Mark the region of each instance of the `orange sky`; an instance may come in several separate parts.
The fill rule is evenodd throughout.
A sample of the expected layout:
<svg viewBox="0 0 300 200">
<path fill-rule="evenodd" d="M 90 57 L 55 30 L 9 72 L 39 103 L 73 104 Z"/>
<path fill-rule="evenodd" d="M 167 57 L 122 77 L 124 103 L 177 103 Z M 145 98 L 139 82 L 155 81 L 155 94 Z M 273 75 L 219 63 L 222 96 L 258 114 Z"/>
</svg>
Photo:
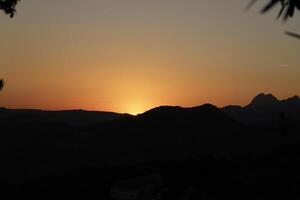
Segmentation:
<svg viewBox="0 0 300 200">
<path fill-rule="evenodd" d="M 229 104 L 247 104 L 254 95 L 261 92 L 272 92 L 281 99 L 296 94 L 300 94 L 300 62 L 299 58 L 300 43 L 284 35 L 283 30 L 300 31 L 298 16 L 286 24 L 275 21 L 276 12 L 263 16 L 258 14 L 259 5 L 249 12 L 245 12 L 246 1 L 236 0 L 163 0 L 112 0 L 87 1 L 79 0 L 66 1 L 50 0 L 25 0 L 19 5 L 16 17 L 11 19 L 4 15 L 0 16 L 1 31 L 0 62 L 0 77 L 5 79 L 6 85 L 0 96 L 0 107 L 20 108 L 108 110 L 117 112 L 138 113 L 159 105 L 170 105 L 193 106 L 208 102 L 221 106 Z"/>
</svg>

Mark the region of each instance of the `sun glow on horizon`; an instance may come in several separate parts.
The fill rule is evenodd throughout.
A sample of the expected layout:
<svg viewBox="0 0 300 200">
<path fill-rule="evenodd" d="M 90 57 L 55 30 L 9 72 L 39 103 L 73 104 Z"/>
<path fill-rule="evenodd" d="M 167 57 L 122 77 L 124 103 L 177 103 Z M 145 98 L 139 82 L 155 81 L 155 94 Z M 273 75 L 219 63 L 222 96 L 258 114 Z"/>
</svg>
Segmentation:
<svg viewBox="0 0 300 200">
<path fill-rule="evenodd" d="M 128 104 L 124 105 L 124 110 L 127 112 L 124 112 L 132 115 L 137 115 L 145 112 L 150 109 L 151 109 L 151 106 L 147 105 L 147 103 L 145 103 L 141 101 L 142 102 L 134 102 L 126 103 Z"/>
</svg>

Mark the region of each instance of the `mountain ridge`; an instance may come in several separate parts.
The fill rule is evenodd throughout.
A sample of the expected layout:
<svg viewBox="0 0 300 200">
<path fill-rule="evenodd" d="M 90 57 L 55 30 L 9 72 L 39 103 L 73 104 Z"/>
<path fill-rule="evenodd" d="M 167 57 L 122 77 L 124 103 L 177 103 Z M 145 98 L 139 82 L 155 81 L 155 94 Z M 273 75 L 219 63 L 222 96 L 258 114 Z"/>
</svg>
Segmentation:
<svg viewBox="0 0 300 200">
<path fill-rule="evenodd" d="M 126 118 L 130 118 L 155 120 L 169 120 L 184 121 L 187 119 L 202 118 L 203 121 L 214 120 L 218 118 L 227 118 L 221 115 L 226 113 L 227 117 L 240 122 L 245 122 L 248 124 L 257 124 L 257 123 L 270 125 L 275 122 L 280 114 L 283 114 L 295 120 L 300 122 L 300 99 L 297 95 L 284 99 L 280 100 L 270 93 L 260 93 L 253 98 L 248 105 L 244 106 L 234 105 L 230 105 L 220 108 L 208 103 L 193 107 L 169 106 L 161 106 L 153 108 L 137 115 L 124 114 L 112 112 L 100 111 L 88 111 L 80 109 L 64 110 L 51 111 L 35 109 L 14 109 L 0 108 L 0 120 L 9 121 L 17 120 L 22 121 L 34 121 L 34 120 L 60 123 L 64 123 L 70 125 L 82 125 L 99 124 Z"/>
<path fill-rule="evenodd" d="M 287 119 L 295 126 L 299 126 L 300 120 L 300 100 L 299 96 L 295 95 L 286 99 L 281 100 L 277 98 L 271 94 L 260 93 L 252 99 L 252 101 L 247 105 L 243 107 L 239 106 L 226 106 L 220 109 L 224 112 L 235 119 L 245 124 L 252 126 L 267 127 L 267 128 L 276 127 L 280 126 L 280 121 L 283 117 Z"/>
</svg>

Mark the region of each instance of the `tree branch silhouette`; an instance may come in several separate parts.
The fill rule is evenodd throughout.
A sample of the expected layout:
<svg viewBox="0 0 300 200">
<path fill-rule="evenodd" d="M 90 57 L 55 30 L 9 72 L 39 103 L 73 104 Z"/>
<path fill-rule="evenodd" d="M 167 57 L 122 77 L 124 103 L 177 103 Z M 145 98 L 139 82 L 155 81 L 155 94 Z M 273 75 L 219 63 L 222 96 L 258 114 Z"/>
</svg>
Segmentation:
<svg viewBox="0 0 300 200">
<path fill-rule="evenodd" d="M 269 0 L 269 2 L 261 11 L 262 14 L 264 14 L 280 4 L 281 8 L 278 14 L 277 19 L 283 18 L 281 19 L 285 22 L 289 19 L 294 17 L 295 13 L 295 12 L 300 11 L 300 0 Z M 289 36 L 299 39 L 300 39 L 300 34 L 295 33 L 288 31 L 284 32 Z M 247 8 L 251 8 L 258 0 L 251 0 Z"/>
<path fill-rule="evenodd" d="M 16 7 L 17 3 L 21 0 L 0 0 L 0 10 L 4 11 L 3 12 L 11 17 L 14 17 L 14 15 L 16 11 Z"/>
<path fill-rule="evenodd" d="M 300 0 L 270 0 L 270 1 L 261 11 L 262 15 L 263 14 L 269 11 L 278 5 L 282 6 L 281 7 L 277 17 L 278 19 L 282 18 L 285 22 L 286 21 L 290 18 L 294 17 L 294 15 L 296 11 L 300 11 Z M 251 8 L 258 0 L 251 0 L 247 8 Z"/>
<path fill-rule="evenodd" d="M 300 0 L 271 0 L 261 11 L 262 13 L 266 13 L 267 12 L 279 4 L 281 5 L 281 9 L 280 10 L 277 18 L 279 19 L 281 18 L 285 21 L 286 21 L 290 18 L 294 17 L 295 12 L 300 10 Z"/>
<path fill-rule="evenodd" d="M 11 17 L 13 17 L 16 11 L 16 7 L 17 3 L 21 0 L 0 0 L 0 10 L 4 11 L 3 12 Z M 0 79 L 0 92 L 3 89 L 4 83 L 3 79 Z"/>
</svg>

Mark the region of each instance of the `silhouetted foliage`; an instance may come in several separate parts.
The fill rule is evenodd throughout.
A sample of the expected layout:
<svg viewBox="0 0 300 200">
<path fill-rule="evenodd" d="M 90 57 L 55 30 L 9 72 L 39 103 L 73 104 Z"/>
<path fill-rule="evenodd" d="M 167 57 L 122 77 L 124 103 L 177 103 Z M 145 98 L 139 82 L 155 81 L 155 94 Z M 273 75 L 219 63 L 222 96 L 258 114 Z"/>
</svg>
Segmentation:
<svg viewBox="0 0 300 200">
<path fill-rule="evenodd" d="M 269 11 L 278 5 L 282 6 L 281 7 L 277 17 L 278 19 L 282 18 L 284 22 L 288 20 L 290 18 L 294 17 L 295 12 L 298 11 L 299 13 L 300 9 L 300 0 L 270 0 L 268 4 L 261 10 L 262 15 L 263 14 Z M 295 33 L 287 31 L 285 33 L 290 36 L 295 38 L 300 39 L 300 34 Z M 257 2 L 257 0 L 252 0 L 250 3 L 248 8 L 253 7 L 251 6 Z"/>
<path fill-rule="evenodd" d="M 300 39 L 300 34 L 295 33 L 287 31 L 285 33 L 288 35 L 297 39 Z"/>
<path fill-rule="evenodd" d="M 298 0 L 273 0 L 261 11 L 264 13 L 268 11 L 273 8 L 273 7 L 279 3 L 281 4 L 281 9 L 278 15 L 278 18 L 283 17 L 284 20 L 286 20 L 294 16 L 295 11 L 300 9 L 300 1 Z"/>
<path fill-rule="evenodd" d="M 10 17 L 13 17 L 16 11 L 15 6 L 16 8 L 17 3 L 21 0 L 0 0 L 0 10 L 3 10 L 5 13 L 6 14 L 10 15 Z"/>
<path fill-rule="evenodd" d="M 4 82 L 1 78 L 0 83 L 0 91 L 1 91 L 4 85 Z"/>
<path fill-rule="evenodd" d="M 282 17 L 284 21 L 288 20 L 288 19 L 293 17 L 295 13 L 295 11 L 299 11 L 300 9 L 300 0 L 270 0 L 270 1 L 261 11 L 263 14 L 269 11 L 276 6 L 280 4 L 281 8 L 278 15 L 278 19 Z M 255 2 L 256 4 L 257 0 L 252 0 L 249 6 L 250 8 Z"/>
</svg>

